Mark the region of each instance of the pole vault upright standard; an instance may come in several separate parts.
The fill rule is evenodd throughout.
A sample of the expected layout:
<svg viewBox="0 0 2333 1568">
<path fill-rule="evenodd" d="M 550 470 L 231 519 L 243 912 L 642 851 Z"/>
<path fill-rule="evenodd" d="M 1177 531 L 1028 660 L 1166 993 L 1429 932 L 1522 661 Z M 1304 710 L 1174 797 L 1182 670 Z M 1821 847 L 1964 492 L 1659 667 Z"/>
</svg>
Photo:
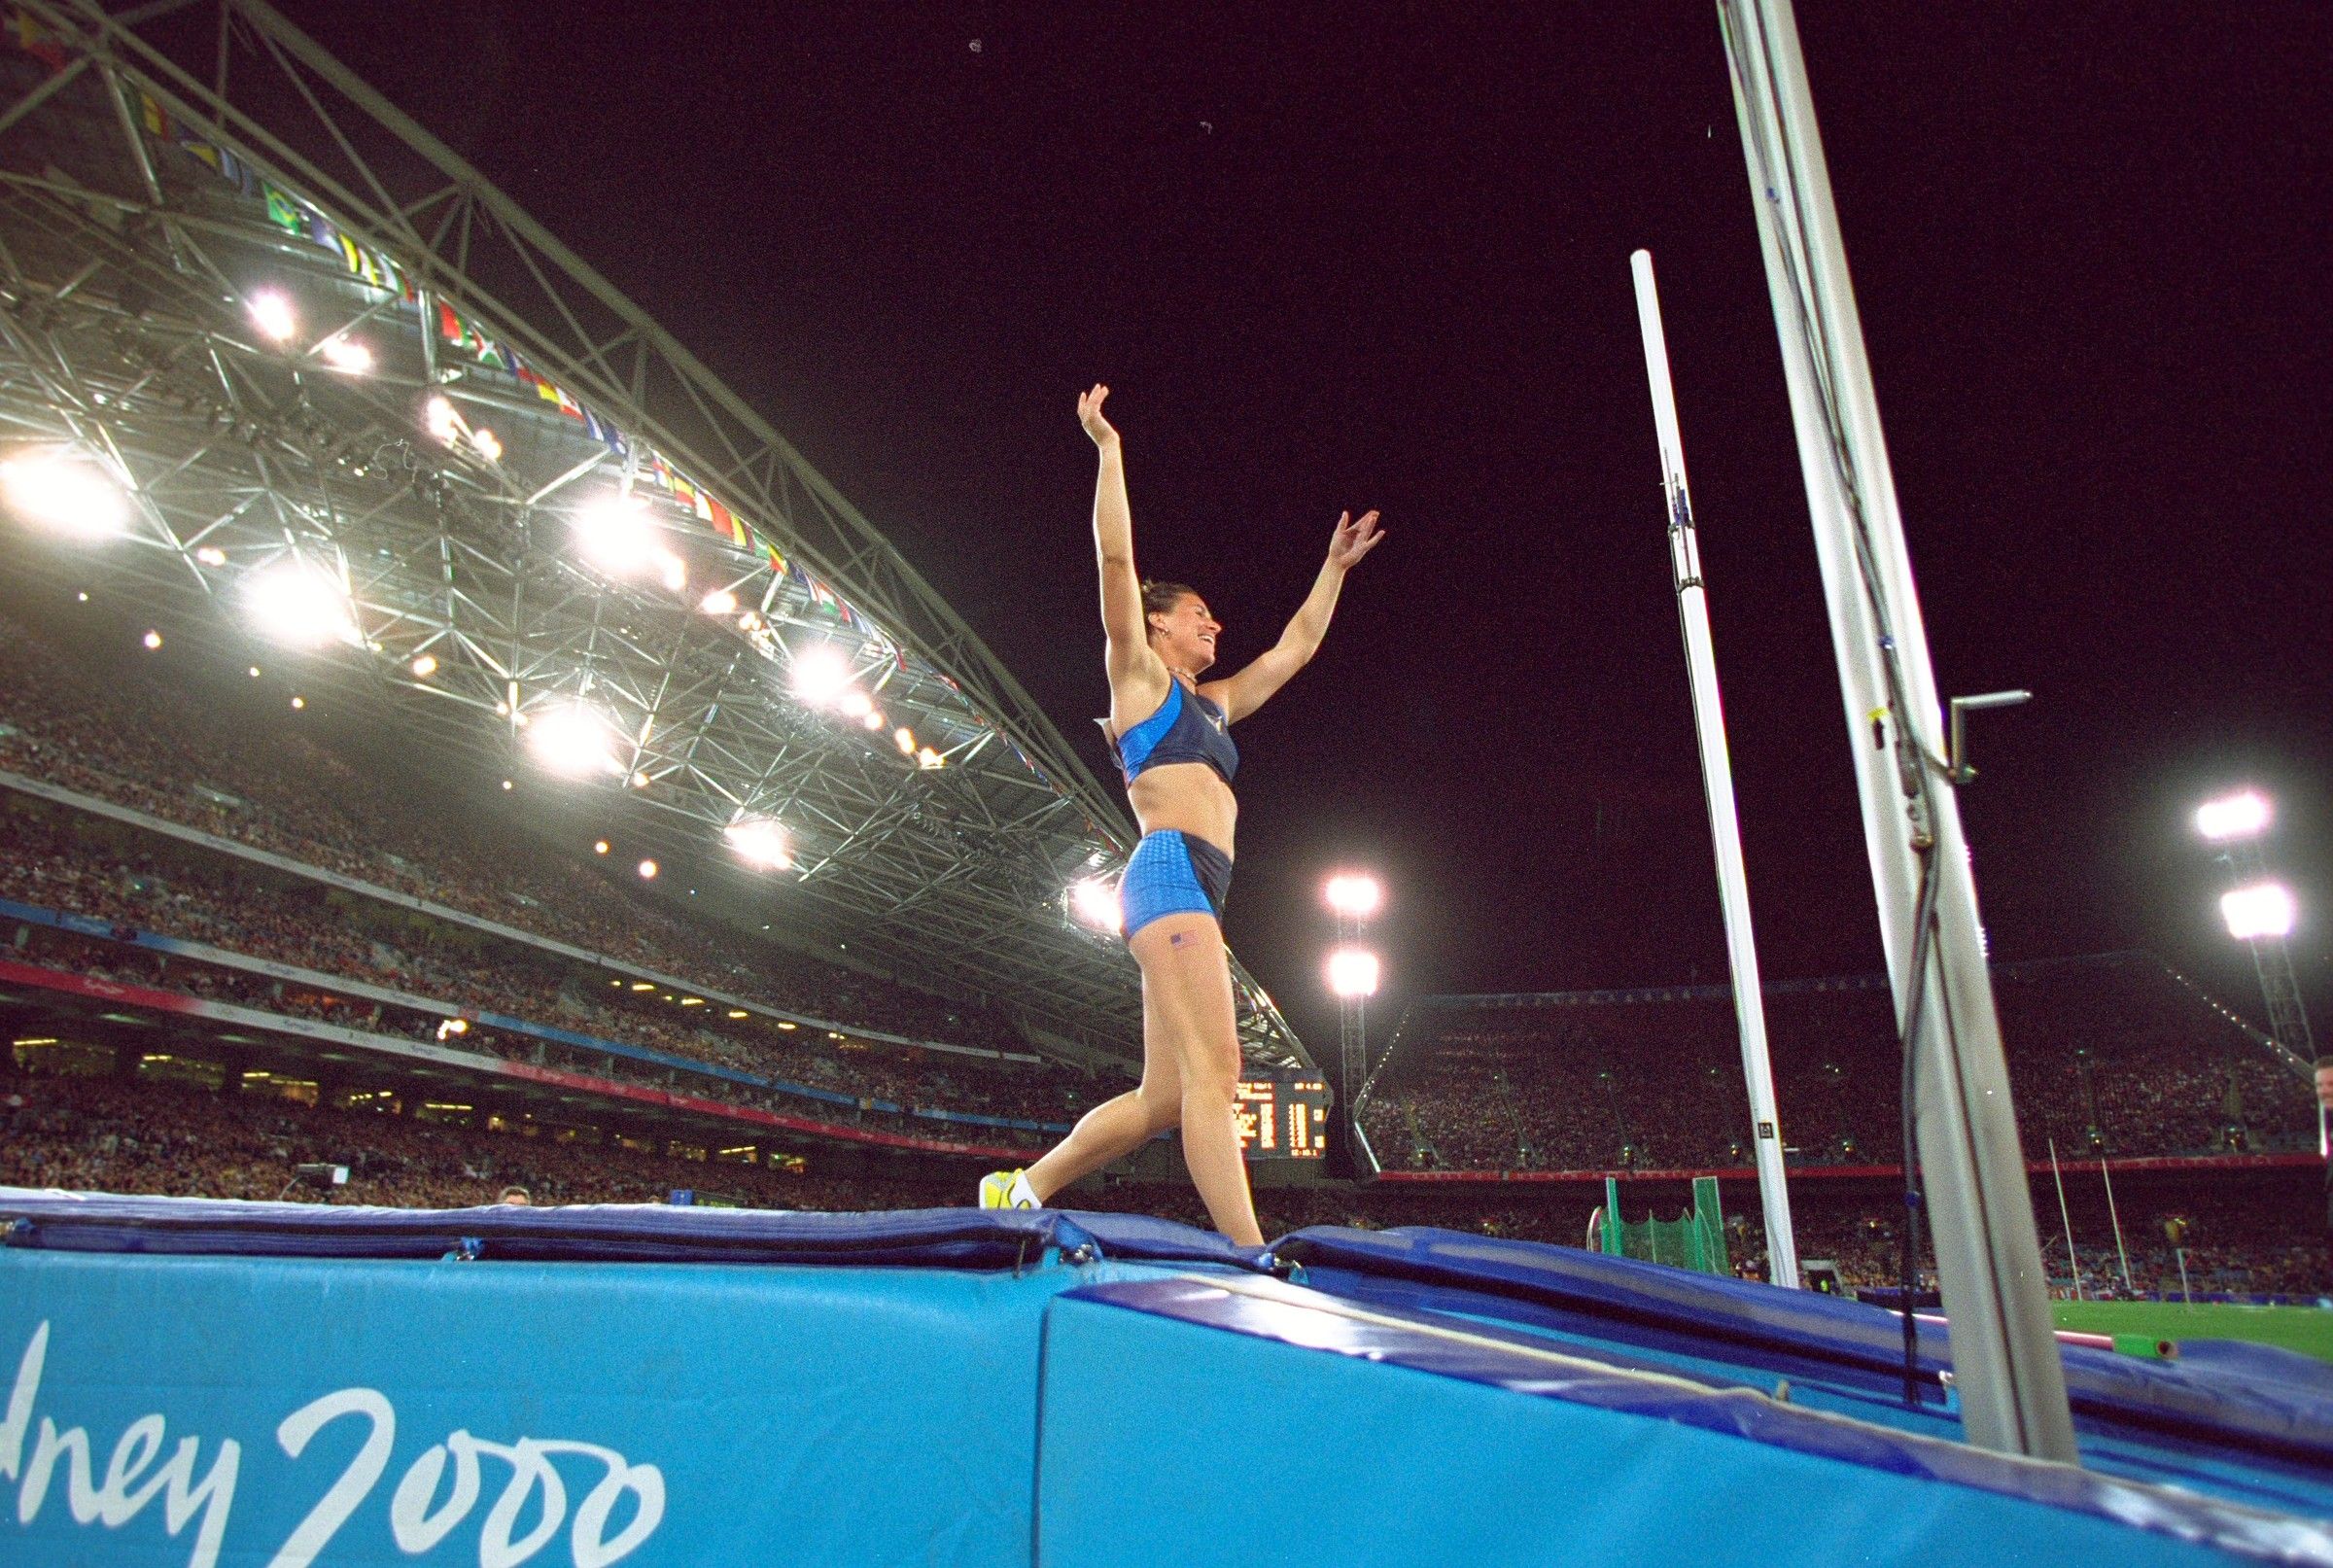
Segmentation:
<svg viewBox="0 0 2333 1568">
<path fill-rule="evenodd" d="M 1762 999 L 1713 644 L 1651 254 L 1639 249 L 1631 261 L 1665 490 L 1673 573 L 1687 655 L 1750 1107 L 1772 1283 L 1792 1289 L 1800 1281 L 1762 1007 Z"/>
<path fill-rule="evenodd" d="M 1904 1086 L 1924 1178 L 1966 1435 L 1978 1447 L 2078 1463 L 1984 950 L 1970 860 L 1941 743 L 1942 716 L 1860 324 L 1790 0 L 1718 0 L 1720 14 L 1839 670 L 1880 923 L 1907 1062 Z"/>
</svg>

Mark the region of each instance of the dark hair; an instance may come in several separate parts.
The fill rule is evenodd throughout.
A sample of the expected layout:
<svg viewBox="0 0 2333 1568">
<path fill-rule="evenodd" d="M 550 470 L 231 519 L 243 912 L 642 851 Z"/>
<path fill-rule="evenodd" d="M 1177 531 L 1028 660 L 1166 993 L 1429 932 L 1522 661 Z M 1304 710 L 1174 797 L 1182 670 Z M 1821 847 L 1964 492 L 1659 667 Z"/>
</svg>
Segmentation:
<svg viewBox="0 0 2333 1568">
<path fill-rule="evenodd" d="M 1152 613 L 1170 613 L 1185 596 L 1200 597 L 1196 589 L 1184 583 L 1144 579 L 1140 585 L 1142 610 L 1145 618 L 1146 637 L 1150 631 L 1147 618 Z"/>
</svg>

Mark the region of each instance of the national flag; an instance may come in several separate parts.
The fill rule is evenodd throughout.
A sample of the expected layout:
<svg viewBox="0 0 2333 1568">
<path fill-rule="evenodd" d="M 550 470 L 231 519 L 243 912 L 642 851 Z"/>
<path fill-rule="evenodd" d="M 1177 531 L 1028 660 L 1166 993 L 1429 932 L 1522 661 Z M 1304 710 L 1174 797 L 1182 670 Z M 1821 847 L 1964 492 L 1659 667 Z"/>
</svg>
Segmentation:
<svg viewBox="0 0 2333 1568">
<path fill-rule="evenodd" d="M 305 229 L 303 215 L 296 200 L 270 183 L 264 183 L 263 188 L 268 219 L 278 226 L 293 234 L 303 234 Z"/>
<path fill-rule="evenodd" d="M 8 26 L 19 49 L 50 68 L 52 73 L 62 70 L 67 62 L 66 51 L 58 37 L 28 13 L 17 11 L 11 16 Z"/>
<path fill-rule="evenodd" d="M 142 91 L 139 95 L 142 122 L 148 133 L 157 138 L 165 140 L 171 139 L 171 126 L 167 116 L 159 103 Z"/>
</svg>

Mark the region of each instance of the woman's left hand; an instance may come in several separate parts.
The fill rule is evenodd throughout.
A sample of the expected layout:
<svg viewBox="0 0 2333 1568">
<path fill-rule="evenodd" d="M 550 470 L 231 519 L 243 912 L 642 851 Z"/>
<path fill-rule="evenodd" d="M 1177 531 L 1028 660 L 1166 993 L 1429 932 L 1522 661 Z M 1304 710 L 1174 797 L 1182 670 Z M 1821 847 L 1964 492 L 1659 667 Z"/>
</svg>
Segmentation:
<svg viewBox="0 0 2333 1568">
<path fill-rule="evenodd" d="M 1378 512 L 1373 508 L 1354 521 L 1349 511 L 1341 513 L 1334 534 L 1328 555 L 1328 566 L 1340 572 L 1347 571 L 1386 537 L 1377 528 Z"/>
</svg>

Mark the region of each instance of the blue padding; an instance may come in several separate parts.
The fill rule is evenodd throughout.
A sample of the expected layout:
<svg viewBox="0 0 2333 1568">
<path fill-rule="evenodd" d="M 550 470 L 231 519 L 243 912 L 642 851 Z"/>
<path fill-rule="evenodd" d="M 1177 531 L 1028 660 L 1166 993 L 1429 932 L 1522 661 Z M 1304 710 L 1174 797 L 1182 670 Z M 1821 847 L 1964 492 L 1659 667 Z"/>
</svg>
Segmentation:
<svg viewBox="0 0 2333 1568">
<path fill-rule="evenodd" d="M 1306 1560 L 1344 1563 L 1547 1563 L 1723 1568 L 1810 1555 L 1928 1568 L 1999 1568 L 2003 1561 L 2183 1565 L 2227 1558 L 2333 1564 L 2333 1533 L 2322 1524 L 1804 1411 L 1758 1395 L 1604 1366 L 1347 1304 L 1271 1279 L 1130 1280 L 1079 1288 L 1056 1301 L 1048 1322 L 1039 1478 L 1039 1559 L 1048 1564 L 1251 1564 L 1262 1542 L 1226 1522 L 1253 1517 L 1256 1477 L 1303 1474 L 1302 1498 L 1269 1512 L 1286 1533 L 1270 1541 Z M 1145 1370 L 1136 1403 L 1109 1373 L 1136 1364 Z"/>
<path fill-rule="evenodd" d="M 1902 1362 L 1900 1316 L 1852 1300 L 1731 1279 L 1582 1250 L 1419 1228 L 1379 1232 L 1314 1227 L 1275 1243 L 1277 1256 L 1303 1264 L 1331 1285 L 1338 1271 L 1410 1281 L 1412 1305 L 1494 1315 L 1502 1299 L 1577 1314 L 1583 1323 L 1609 1322 L 1626 1334 L 1651 1330 L 1700 1341 L 1704 1349 L 1789 1371 L 1792 1357 L 1874 1376 L 1898 1376 Z M 2321 1375 L 2283 1381 L 2226 1374 L 2209 1363 L 2153 1362 L 2089 1347 L 2060 1346 L 2072 1406 L 2079 1416 L 2220 1444 L 2237 1443 L 2266 1448 L 2321 1466 L 2333 1461 L 2333 1403 Z M 1918 1367 L 1931 1385 L 1951 1364 L 1947 1335 L 1933 1324 L 1917 1324 Z"/>
<path fill-rule="evenodd" d="M 1045 1210 L 939 1209 L 833 1213 L 624 1204 L 530 1207 L 496 1205 L 441 1210 L 51 1193 L 0 1187 L 0 1228 L 9 1246 L 68 1251 L 435 1259 L 474 1238 L 484 1259 L 740 1263 L 858 1263 L 983 1269 L 1016 1268 L 1040 1261 L 1049 1248 L 1096 1257 L 1264 1268 L 1264 1252 L 1236 1247 L 1219 1236 L 1146 1216 Z"/>
<path fill-rule="evenodd" d="M 102 1256 L 11 1251 L 0 1262 L 0 1563 L 243 1567 L 311 1559 L 285 1545 L 342 1479 L 356 1490 L 314 1561 L 452 1568 L 493 1561 L 551 1568 L 618 1560 L 627 1568 L 776 1562 L 1028 1567 L 1041 1320 L 1046 1302 L 1076 1272 L 984 1273 L 886 1269 L 695 1268 Z M 231 1443 L 238 1458 L 213 1559 L 200 1554 L 201 1518 L 170 1533 L 160 1486 L 182 1442 L 195 1446 L 189 1481 L 200 1481 Z M 620 1560 L 599 1553 L 639 1522 L 650 1491 L 662 1509 Z M 127 1471 L 122 1518 L 96 1516 L 112 1469 Z M 14 1391 L 22 1397 L 21 1468 L 7 1426 Z M 330 1399 L 312 1434 L 294 1417 Z"/>
</svg>

